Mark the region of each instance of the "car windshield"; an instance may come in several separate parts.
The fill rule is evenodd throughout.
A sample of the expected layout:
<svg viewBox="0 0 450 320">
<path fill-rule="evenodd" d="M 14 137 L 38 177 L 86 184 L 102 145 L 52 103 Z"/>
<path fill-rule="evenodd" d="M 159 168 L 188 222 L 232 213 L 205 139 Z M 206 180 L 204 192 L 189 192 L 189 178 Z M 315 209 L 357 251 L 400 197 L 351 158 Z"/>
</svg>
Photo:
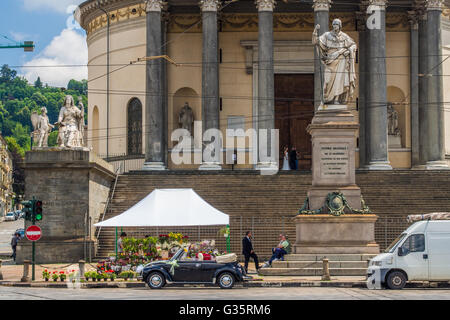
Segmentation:
<svg viewBox="0 0 450 320">
<path fill-rule="evenodd" d="M 7 216 L 13 216 L 15 214 L 11 213 L 7 213 Z"/>
<path fill-rule="evenodd" d="M 397 247 L 398 245 L 406 235 L 406 233 L 402 233 L 401 235 L 396 238 L 384 252 L 387 253 L 393 253 Z"/>
</svg>

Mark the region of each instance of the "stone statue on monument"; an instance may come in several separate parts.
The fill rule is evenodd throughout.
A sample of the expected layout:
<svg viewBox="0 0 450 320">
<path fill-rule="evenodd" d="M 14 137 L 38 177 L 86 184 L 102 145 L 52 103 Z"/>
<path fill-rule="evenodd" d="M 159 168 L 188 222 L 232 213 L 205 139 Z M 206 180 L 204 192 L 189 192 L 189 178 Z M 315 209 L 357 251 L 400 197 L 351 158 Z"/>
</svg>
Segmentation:
<svg viewBox="0 0 450 320">
<path fill-rule="evenodd" d="M 316 25 L 312 39 L 313 44 L 317 46 L 318 54 L 322 63 L 325 67 L 323 73 L 321 70 L 321 75 L 324 79 L 323 88 L 323 99 L 322 103 L 328 105 L 332 104 L 337 105 L 345 105 L 353 95 L 356 87 L 356 68 L 355 66 L 357 46 L 353 39 L 349 37 L 346 33 L 342 32 L 342 23 L 340 19 L 335 19 L 332 24 L 333 30 L 325 33 L 321 36 L 317 35 L 321 25 Z"/>
<path fill-rule="evenodd" d="M 186 101 L 185 104 L 181 110 L 179 114 L 179 124 L 182 129 L 186 129 L 190 134 L 191 137 L 192 135 L 192 130 L 194 122 L 194 114 L 192 109 Z"/>
<path fill-rule="evenodd" d="M 83 147 L 82 127 L 84 126 L 84 107 L 82 103 L 80 105 L 80 109 L 75 106 L 73 96 L 67 95 L 64 101 L 64 105 L 61 109 L 59 115 L 57 125 L 59 129 L 58 142 L 59 147 L 72 148 L 79 148 Z"/>
<path fill-rule="evenodd" d="M 47 114 L 47 110 L 46 107 L 41 107 L 41 115 L 38 115 L 36 111 L 33 112 L 31 116 L 31 120 L 33 127 L 34 131 L 33 132 L 33 136 L 37 142 L 37 147 L 48 147 L 48 138 L 49 134 L 54 127 L 49 121 Z"/>
</svg>

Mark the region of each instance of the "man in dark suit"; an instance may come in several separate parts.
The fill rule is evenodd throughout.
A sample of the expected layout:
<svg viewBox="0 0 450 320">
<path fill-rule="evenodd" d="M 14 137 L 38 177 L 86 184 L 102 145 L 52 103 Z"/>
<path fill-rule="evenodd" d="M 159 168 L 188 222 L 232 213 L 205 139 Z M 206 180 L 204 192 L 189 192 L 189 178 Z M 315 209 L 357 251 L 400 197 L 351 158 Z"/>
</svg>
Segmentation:
<svg viewBox="0 0 450 320">
<path fill-rule="evenodd" d="M 295 146 L 293 146 L 289 154 L 289 162 L 291 170 L 296 170 L 298 169 L 297 160 L 297 151 Z"/>
<path fill-rule="evenodd" d="M 251 241 L 252 235 L 251 231 L 247 231 L 245 236 L 242 241 L 243 252 L 242 250 L 242 252 L 245 258 L 245 270 L 247 274 L 248 269 L 248 265 L 250 258 L 250 256 L 254 260 L 257 273 L 259 268 L 258 258 L 253 249 L 252 243 Z"/>
</svg>

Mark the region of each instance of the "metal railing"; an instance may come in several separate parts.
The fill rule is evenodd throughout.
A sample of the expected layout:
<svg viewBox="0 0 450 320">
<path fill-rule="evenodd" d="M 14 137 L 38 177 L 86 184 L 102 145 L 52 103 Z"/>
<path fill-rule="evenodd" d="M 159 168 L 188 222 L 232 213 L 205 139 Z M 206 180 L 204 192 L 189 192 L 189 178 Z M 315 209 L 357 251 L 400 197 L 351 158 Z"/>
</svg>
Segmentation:
<svg viewBox="0 0 450 320">
<path fill-rule="evenodd" d="M 123 174 L 132 171 L 137 170 L 141 170 L 144 164 L 145 160 L 145 155 L 143 154 L 136 155 L 116 154 L 110 155 L 107 157 L 104 155 L 99 155 L 99 157 L 106 161 L 112 165 L 113 165 L 114 171 L 118 171 L 118 174 Z"/>
<path fill-rule="evenodd" d="M 121 169 L 121 164 L 119 164 L 119 168 L 115 171 L 115 175 L 116 175 L 112 191 L 108 197 L 106 202 L 105 206 L 101 219 L 99 219 L 99 222 L 102 222 L 108 209 L 111 199 L 113 199 L 117 183 L 119 175 L 120 167 Z M 102 227 L 99 227 L 97 231 L 96 238 L 98 238 L 100 234 Z"/>
<path fill-rule="evenodd" d="M 296 226 L 292 219 L 293 216 L 268 217 L 266 216 L 230 216 L 230 228 L 231 248 L 233 252 L 240 254 L 242 247 L 242 239 L 247 231 L 252 231 L 253 237 L 253 244 L 255 251 L 261 259 L 270 257 L 272 248 L 278 244 L 280 234 L 286 234 L 292 245 L 296 243 Z M 219 235 L 219 231 L 223 226 L 197 226 L 193 227 L 124 227 L 119 230 L 126 232 L 128 237 L 142 238 L 146 236 L 157 236 L 160 234 L 167 234 L 171 232 L 177 233 L 178 232 L 188 236 L 190 241 L 196 242 L 204 240 L 215 239 L 217 248 L 222 251 L 226 251 L 226 242 L 225 238 Z M 388 247 L 390 243 L 410 225 L 406 220 L 406 216 L 402 215 L 391 215 L 387 216 L 380 216 L 375 226 L 375 240 L 380 246 L 381 251 Z M 107 228 L 110 230 L 109 235 L 102 239 L 100 239 L 99 248 L 103 250 L 103 254 L 108 254 L 114 252 L 113 241 L 113 228 Z"/>
</svg>

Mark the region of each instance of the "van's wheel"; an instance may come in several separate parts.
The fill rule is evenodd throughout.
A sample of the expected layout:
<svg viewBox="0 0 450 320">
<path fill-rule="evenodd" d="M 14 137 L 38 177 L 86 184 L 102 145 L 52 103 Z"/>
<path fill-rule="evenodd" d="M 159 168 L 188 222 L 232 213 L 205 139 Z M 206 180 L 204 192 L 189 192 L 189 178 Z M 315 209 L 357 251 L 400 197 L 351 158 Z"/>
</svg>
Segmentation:
<svg viewBox="0 0 450 320">
<path fill-rule="evenodd" d="M 164 287 L 166 283 L 165 277 L 159 272 L 152 272 L 147 278 L 147 282 L 148 286 L 152 289 L 160 289 Z"/>
<path fill-rule="evenodd" d="M 230 289 L 233 287 L 234 283 L 235 282 L 234 277 L 231 273 L 227 272 L 221 273 L 217 281 L 221 289 Z"/>
<path fill-rule="evenodd" d="M 399 271 L 394 271 L 390 273 L 389 274 L 386 280 L 386 284 L 389 289 L 402 289 L 405 287 L 406 281 L 406 277 L 404 273 Z"/>
</svg>

